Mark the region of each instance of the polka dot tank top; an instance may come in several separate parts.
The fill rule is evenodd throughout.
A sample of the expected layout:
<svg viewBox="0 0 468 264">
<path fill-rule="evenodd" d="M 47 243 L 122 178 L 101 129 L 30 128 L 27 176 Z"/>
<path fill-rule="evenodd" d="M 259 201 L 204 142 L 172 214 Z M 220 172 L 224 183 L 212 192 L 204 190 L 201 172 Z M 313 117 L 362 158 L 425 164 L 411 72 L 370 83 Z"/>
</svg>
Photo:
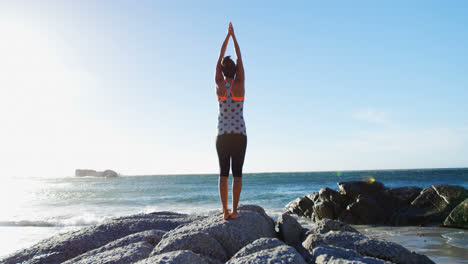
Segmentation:
<svg viewBox="0 0 468 264">
<path fill-rule="evenodd" d="M 230 133 L 243 134 L 247 136 L 245 122 L 243 116 L 243 110 L 244 98 L 237 98 L 232 96 L 230 86 L 231 88 L 232 80 L 231 83 L 225 82 L 227 90 L 226 96 L 222 97 L 218 97 L 219 108 L 218 121 L 217 131 L 217 135 L 221 135 L 226 133 Z"/>
</svg>

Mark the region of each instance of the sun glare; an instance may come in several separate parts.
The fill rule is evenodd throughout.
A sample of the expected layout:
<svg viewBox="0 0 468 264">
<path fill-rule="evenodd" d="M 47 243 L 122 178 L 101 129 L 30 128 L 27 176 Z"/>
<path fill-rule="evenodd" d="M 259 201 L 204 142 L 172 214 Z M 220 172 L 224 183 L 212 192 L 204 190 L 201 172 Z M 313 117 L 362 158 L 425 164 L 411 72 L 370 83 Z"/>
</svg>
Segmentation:
<svg viewBox="0 0 468 264">
<path fill-rule="evenodd" d="M 73 59 L 73 54 L 65 53 L 60 51 L 67 48 L 66 43 L 57 36 L 52 36 L 51 33 L 46 34 L 34 26 L 6 21 L 0 19 L 0 30 L 2 41 L 0 41 L 0 121 L 2 125 L 0 132 L 0 141 L 2 148 L 0 152 L 0 158 L 8 163 L 5 174 L 13 174 L 18 168 L 27 169 L 23 164 L 28 164 L 28 168 L 41 167 L 43 161 L 50 160 L 46 153 L 58 153 L 65 150 L 63 144 L 67 140 L 62 140 L 64 127 L 70 127 L 74 126 L 72 118 L 73 110 L 72 105 L 76 96 L 88 89 L 92 80 L 89 74 L 67 67 L 67 60 Z M 59 54 L 66 54 L 67 58 L 59 55 Z"/>
</svg>

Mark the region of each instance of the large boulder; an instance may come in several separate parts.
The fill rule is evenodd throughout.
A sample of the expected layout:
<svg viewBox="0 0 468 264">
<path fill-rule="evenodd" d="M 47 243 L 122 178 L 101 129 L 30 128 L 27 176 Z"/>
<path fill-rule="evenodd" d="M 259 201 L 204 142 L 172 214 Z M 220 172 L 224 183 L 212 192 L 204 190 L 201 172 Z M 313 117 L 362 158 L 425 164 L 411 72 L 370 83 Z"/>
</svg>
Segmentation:
<svg viewBox="0 0 468 264">
<path fill-rule="evenodd" d="M 468 190 L 460 186 L 448 185 L 434 185 L 424 189 L 415 199 L 411 204 L 410 208 L 405 212 L 404 216 L 406 217 L 409 224 L 442 223 L 454 208 L 462 201 L 468 197 Z"/>
<path fill-rule="evenodd" d="M 218 216 L 208 217 L 202 220 L 193 222 L 185 225 L 166 233 L 150 255 L 153 256 L 172 251 L 181 250 L 187 250 L 222 261 L 226 261 L 242 248 L 259 238 L 265 237 L 276 238 L 276 232 L 274 226 L 274 222 L 264 211 L 262 207 L 249 205 L 251 206 L 240 206 L 238 209 L 241 215 L 239 218 L 227 221 Z"/>
<path fill-rule="evenodd" d="M 111 219 L 97 225 L 70 232 L 44 240 L 31 247 L 15 253 L 5 258 L 2 263 L 19 263 L 26 262 L 29 264 L 50 263 L 48 264 L 60 263 L 73 258 L 91 250 L 96 249 L 114 241 L 132 234 L 148 230 L 159 229 L 157 230 L 168 231 L 173 229 L 180 225 L 189 223 L 195 220 L 202 219 L 202 217 L 192 216 L 169 212 L 156 212 L 148 214 L 141 214 Z"/>
<path fill-rule="evenodd" d="M 134 264 L 156 264 L 154 263 L 163 264 L 195 264 L 193 263 L 200 264 L 220 264 L 223 262 L 204 256 L 200 255 L 188 250 L 179 250 L 177 251 L 173 251 L 153 256 L 139 261 Z"/>
<path fill-rule="evenodd" d="M 451 212 L 447 218 L 445 219 L 444 224 L 445 226 L 452 227 L 463 228 L 468 229 L 468 198 L 462 202 L 457 205 Z"/>
<path fill-rule="evenodd" d="M 351 250 L 357 252 L 362 256 L 380 259 L 381 260 L 390 261 L 393 263 L 434 263 L 428 257 L 410 251 L 400 245 L 395 243 L 382 241 L 375 239 L 369 238 L 359 233 L 351 232 L 331 231 L 324 234 L 310 234 L 303 243 L 303 246 L 314 254 L 313 249 L 321 245 L 327 245 Z"/>
</svg>

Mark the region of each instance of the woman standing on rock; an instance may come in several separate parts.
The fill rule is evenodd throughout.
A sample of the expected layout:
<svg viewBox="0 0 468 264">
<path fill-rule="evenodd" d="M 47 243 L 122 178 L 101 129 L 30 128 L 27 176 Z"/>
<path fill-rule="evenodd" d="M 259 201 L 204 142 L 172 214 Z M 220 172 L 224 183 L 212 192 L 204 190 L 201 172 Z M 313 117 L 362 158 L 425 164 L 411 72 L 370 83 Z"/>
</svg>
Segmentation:
<svg viewBox="0 0 468 264">
<path fill-rule="evenodd" d="M 245 88 L 244 85 L 244 70 L 239 46 L 231 23 L 230 22 L 227 35 L 223 43 L 217 64 L 215 77 L 216 87 L 216 91 L 219 107 L 216 146 L 220 166 L 219 193 L 223 209 L 224 219 L 234 219 L 240 216 L 237 211 L 242 185 L 242 171 L 247 143 L 247 137 L 245 124 L 243 116 L 243 108 Z M 232 188 L 232 204 L 233 210 L 231 214 L 227 204 L 228 196 L 228 179 L 230 168 L 231 158 L 232 162 L 233 185 Z M 227 45 L 230 37 L 232 37 L 237 58 L 237 64 L 228 56 L 224 57 Z"/>
</svg>

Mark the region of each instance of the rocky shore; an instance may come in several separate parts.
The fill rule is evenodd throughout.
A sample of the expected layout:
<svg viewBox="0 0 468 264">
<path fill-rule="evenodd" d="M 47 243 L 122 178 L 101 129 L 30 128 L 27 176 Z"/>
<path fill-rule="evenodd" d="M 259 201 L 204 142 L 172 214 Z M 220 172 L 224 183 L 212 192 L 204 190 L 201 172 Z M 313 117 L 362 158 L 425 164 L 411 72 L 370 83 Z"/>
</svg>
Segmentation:
<svg viewBox="0 0 468 264">
<path fill-rule="evenodd" d="M 334 219 L 350 224 L 369 224 L 400 226 L 407 225 L 442 225 L 447 227 L 468 228 L 468 190 L 460 186 L 448 185 L 434 185 L 423 189 L 415 187 L 386 188 L 381 182 L 371 181 L 338 182 L 339 190 L 335 191 L 329 188 L 323 188 L 319 191 L 297 198 L 286 205 L 285 210 L 289 213 L 308 218 L 315 222 L 324 219 Z"/>
<path fill-rule="evenodd" d="M 239 208 L 241 218 L 225 221 L 220 215 L 204 217 L 187 215 L 170 212 L 159 212 L 135 215 L 111 219 L 97 225 L 70 232 L 41 241 L 34 246 L 20 251 L 0 260 L 1 263 L 67 263 L 136 263 L 140 264 L 153 263 L 205 263 L 209 264 L 226 263 L 234 264 L 249 263 L 433 263 L 428 257 L 412 252 L 397 244 L 367 237 L 348 225 L 339 221 L 327 219 L 316 221 L 312 228 L 305 229 L 288 212 L 281 215 L 276 223 L 261 207 L 254 205 L 244 205 Z"/>
</svg>

